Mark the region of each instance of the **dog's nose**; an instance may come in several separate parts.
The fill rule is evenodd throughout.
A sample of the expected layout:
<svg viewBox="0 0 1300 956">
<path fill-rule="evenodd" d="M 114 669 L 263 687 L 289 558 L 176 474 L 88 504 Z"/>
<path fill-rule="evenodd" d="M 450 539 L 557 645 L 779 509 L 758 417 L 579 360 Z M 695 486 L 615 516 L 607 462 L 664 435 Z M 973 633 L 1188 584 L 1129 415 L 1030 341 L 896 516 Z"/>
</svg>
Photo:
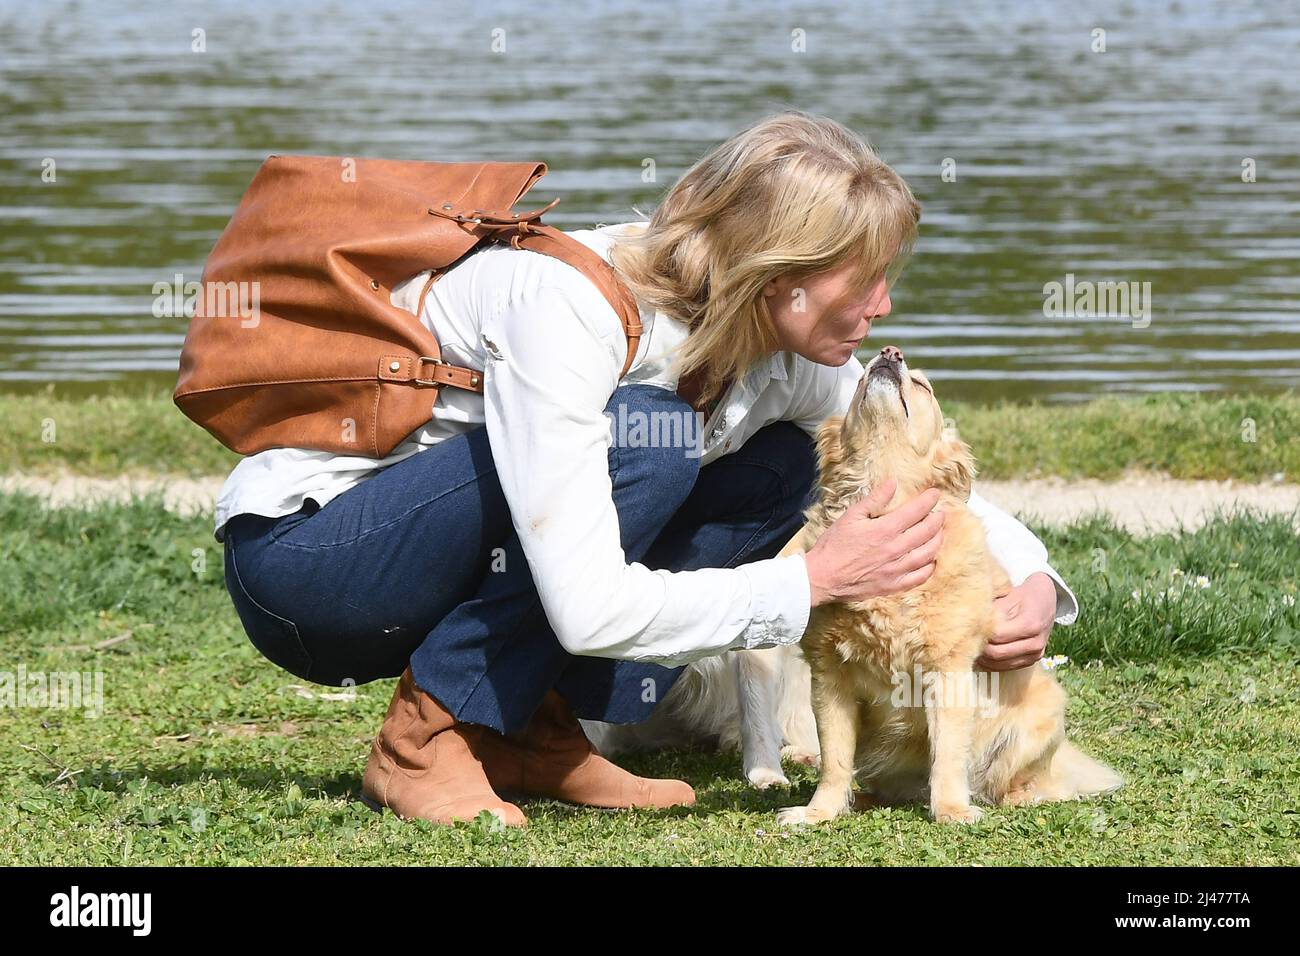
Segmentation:
<svg viewBox="0 0 1300 956">
<path fill-rule="evenodd" d="M 903 354 L 900 348 L 893 346 L 885 346 L 880 353 L 884 360 L 888 362 L 895 363 L 903 361 Z"/>
</svg>

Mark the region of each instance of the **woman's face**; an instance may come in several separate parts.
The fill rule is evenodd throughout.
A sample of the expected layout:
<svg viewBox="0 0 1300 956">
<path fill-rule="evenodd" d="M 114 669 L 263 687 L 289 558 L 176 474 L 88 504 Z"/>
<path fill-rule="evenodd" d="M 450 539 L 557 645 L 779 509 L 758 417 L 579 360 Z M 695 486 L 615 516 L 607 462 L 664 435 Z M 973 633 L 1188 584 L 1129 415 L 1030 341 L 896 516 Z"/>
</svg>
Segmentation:
<svg viewBox="0 0 1300 956">
<path fill-rule="evenodd" d="M 777 335 L 780 350 L 794 352 L 818 364 L 838 367 L 848 362 L 863 339 L 867 337 L 873 320 L 890 314 L 891 305 L 884 273 L 866 288 L 852 286 L 853 263 L 846 263 L 835 268 L 803 279 L 781 278 L 767 283 L 763 290 Z"/>
</svg>

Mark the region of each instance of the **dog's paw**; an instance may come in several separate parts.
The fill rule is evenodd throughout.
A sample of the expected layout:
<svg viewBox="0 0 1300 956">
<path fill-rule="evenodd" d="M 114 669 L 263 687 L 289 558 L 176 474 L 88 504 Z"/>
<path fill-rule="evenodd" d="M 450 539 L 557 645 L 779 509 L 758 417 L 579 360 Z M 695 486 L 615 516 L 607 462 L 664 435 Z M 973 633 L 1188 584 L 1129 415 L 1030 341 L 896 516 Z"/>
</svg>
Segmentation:
<svg viewBox="0 0 1300 956">
<path fill-rule="evenodd" d="M 1002 798 L 1001 803 L 1006 806 L 1028 806 L 1041 802 L 1042 798 L 1038 792 L 1031 787 L 1023 787 L 1008 792 Z"/>
<path fill-rule="evenodd" d="M 765 790 L 774 786 L 787 787 L 791 785 L 788 779 L 781 770 L 764 767 L 756 767 L 746 773 L 747 778 L 751 785 L 760 790 Z"/>
<path fill-rule="evenodd" d="M 801 750 L 788 746 L 783 749 L 781 754 L 782 759 L 807 766 L 816 769 L 820 768 L 820 754 Z"/>
<path fill-rule="evenodd" d="M 949 805 L 932 808 L 932 814 L 936 823 L 953 823 L 972 824 L 977 822 L 983 817 L 983 811 L 972 805 Z"/>
<path fill-rule="evenodd" d="M 836 818 L 837 814 L 809 805 L 785 808 L 779 811 L 777 817 L 777 825 L 783 827 L 820 824 L 828 822 Z"/>
<path fill-rule="evenodd" d="M 777 825 L 783 827 L 798 826 L 803 825 L 809 822 L 808 815 L 808 809 L 805 805 L 781 809 L 777 815 Z"/>
</svg>

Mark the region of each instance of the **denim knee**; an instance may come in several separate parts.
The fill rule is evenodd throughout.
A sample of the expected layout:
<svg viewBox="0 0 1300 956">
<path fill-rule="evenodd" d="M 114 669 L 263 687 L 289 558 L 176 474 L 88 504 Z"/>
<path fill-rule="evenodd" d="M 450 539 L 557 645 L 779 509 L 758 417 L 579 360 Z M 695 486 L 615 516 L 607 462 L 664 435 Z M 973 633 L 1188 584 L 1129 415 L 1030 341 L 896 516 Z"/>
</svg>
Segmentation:
<svg viewBox="0 0 1300 956">
<path fill-rule="evenodd" d="M 769 424 L 760 429 L 730 457 L 731 464 L 748 468 L 752 476 L 755 469 L 767 475 L 768 481 L 755 481 L 752 477 L 746 482 L 736 484 L 732 504 L 737 513 L 775 509 L 784 515 L 801 512 L 812 504 L 816 496 L 818 469 L 818 461 L 813 440 L 802 428 L 789 421 L 777 421 Z M 725 456 L 713 464 L 721 466 L 729 460 Z"/>
<path fill-rule="evenodd" d="M 774 438 L 781 443 L 781 459 L 784 463 L 786 482 L 796 507 L 801 510 L 810 506 L 818 493 L 820 464 L 814 439 L 800 427 L 791 422 L 783 421 L 769 426 L 776 430 Z"/>
<path fill-rule="evenodd" d="M 658 386 L 635 384 L 616 389 L 604 411 L 609 421 L 611 442 L 609 452 L 610 470 L 620 484 L 632 481 L 648 481 L 658 500 L 673 504 L 672 510 L 684 502 L 694 486 L 699 473 L 702 438 L 699 420 L 691 406 L 671 390 Z"/>
</svg>

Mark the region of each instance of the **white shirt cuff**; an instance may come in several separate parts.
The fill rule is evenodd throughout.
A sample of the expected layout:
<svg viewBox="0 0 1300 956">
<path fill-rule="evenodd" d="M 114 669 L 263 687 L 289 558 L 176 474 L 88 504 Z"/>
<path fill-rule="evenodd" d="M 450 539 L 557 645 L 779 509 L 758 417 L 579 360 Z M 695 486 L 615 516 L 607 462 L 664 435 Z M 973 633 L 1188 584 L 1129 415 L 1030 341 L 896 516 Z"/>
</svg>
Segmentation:
<svg viewBox="0 0 1300 956">
<path fill-rule="evenodd" d="M 1048 564 L 1036 569 L 1048 575 L 1055 582 L 1057 599 L 1055 623 L 1061 625 L 1069 625 L 1074 623 L 1078 617 L 1079 609 L 1077 598 L 1058 573 Z"/>
<path fill-rule="evenodd" d="M 1079 608 L 1076 597 L 1058 573 L 1047 562 L 1013 561 L 1011 567 L 1003 566 L 1013 586 L 1018 587 L 1032 574 L 1040 572 L 1047 574 L 1054 582 L 1056 590 L 1056 603 L 1055 624 L 1070 625 L 1077 619 Z"/>
<path fill-rule="evenodd" d="M 803 554 L 793 554 L 782 557 L 761 560 L 739 567 L 749 580 L 751 591 L 751 623 L 742 633 L 738 648 L 753 649 L 793 644 L 800 641 L 808 625 L 811 608 L 811 588 Z"/>
</svg>

